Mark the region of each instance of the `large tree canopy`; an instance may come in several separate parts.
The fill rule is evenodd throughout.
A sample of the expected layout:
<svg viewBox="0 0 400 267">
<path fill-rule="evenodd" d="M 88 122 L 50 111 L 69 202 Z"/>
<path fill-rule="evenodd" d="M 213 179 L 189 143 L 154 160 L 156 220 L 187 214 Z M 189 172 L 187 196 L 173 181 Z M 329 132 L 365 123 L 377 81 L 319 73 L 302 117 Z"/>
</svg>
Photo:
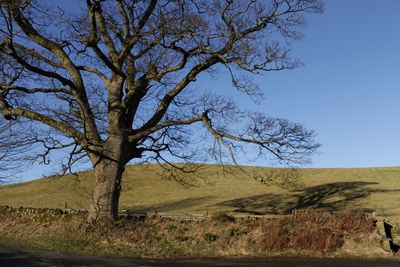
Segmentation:
<svg viewBox="0 0 400 267">
<path fill-rule="evenodd" d="M 65 171 L 82 158 L 89 157 L 94 167 L 94 181 L 89 220 L 111 219 L 117 216 L 121 176 L 127 163 L 136 158 L 167 163 L 186 172 L 184 167 L 174 165 L 171 161 L 199 161 L 207 153 L 216 160 L 225 164 L 229 158 L 235 163 L 235 155 L 239 149 L 258 148 L 251 153 L 276 159 L 280 162 L 299 164 L 306 162 L 319 145 L 314 142 L 314 132 L 305 129 L 302 125 L 240 108 L 216 88 L 207 91 L 193 86 L 200 74 L 216 75 L 222 72 L 228 73 L 232 80 L 232 87 L 256 99 L 263 92 L 251 79 L 252 74 L 296 68 L 301 64 L 299 60 L 290 57 L 288 44 L 303 37 L 299 30 L 305 25 L 304 14 L 321 12 L 322 6 L 318 0 L 237 0 L 90 0 L 75 2 L 76 7 L 58 7 L 39 0 L 0 0 L 0 78 L 0 110 L 5 120 L 15 120 L 30 124 L 29 134 L 46 149 L 40 156 L 45 160 L 51 150 L 66 149 L 70 155 L 63 164 Z"/>
</svg>

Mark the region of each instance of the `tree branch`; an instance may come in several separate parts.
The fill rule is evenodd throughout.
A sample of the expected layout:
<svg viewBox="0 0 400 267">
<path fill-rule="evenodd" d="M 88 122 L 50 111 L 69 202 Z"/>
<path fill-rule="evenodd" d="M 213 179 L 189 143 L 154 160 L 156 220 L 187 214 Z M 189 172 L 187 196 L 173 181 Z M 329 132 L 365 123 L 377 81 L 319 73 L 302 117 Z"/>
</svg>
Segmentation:
<svg viewBox="0 0 400 267">
<path fill-rule="evenodd" d="M 133 131 L 133 132 L 129 137 L 130 142 L 134 143 L 143 138 L 155 132 L 160 130 L 171 126 L 184 125 L 188 125 L 192 124 L 196 122 L 200 122 L 204 120 L 204 114 L 197 116 L 190 119 L 186 119 L 169 121 L 163 122 L 156 125 L 152 127 L 142 131 Z"/>
<path fill-rule="evenodd" d="M 38 67 L 32 65 L 20 56 L 19 56 L 17 52 L 12 44 L 12 42 L 10 39 L 6 39 L 6 43 L 0 44 L 0 52 L 10 56 L 15 59 L 18 63 L 30 71 L 31 71 L 42 76 L 55 79 L 59 81 L 64 85 L 73 88 L 75 87 L 75 84 L 70 80 L 62 76 L 55 72 L 48 71 Z M 6 49 L 6 45 L 7 47 L 9 49 Z"/>
<path fill-rule="evenodd" d="M 134 31 L 134 35 L 129 38 L 126 39 L 122 49 L 119 55 L 119 61 L 124 60 L 128 54 L 132 49 L 136 43 L 140 40 L 141 34 L 141 32 L 144 26 L 145 26 L 156 7 L 157 1 L 158 0 L 151 0 L 148 5 L 144 13 L 138 23 L 137 27 L 135 27 Z"/>
<path fill-rule="evenodd" d="M 3 116 L 22 116 L 26 118 L 40 122 L 60 131 L 62 133 L 73 138 L 80 146 L 85 147 L 87 146 L 84 135 L 80 132 L 71 126 L 65 123 L 58 121 L 36 112 L 20 108 L 7 108 L 2 110 Z"/>
<path fill-rule="evenodd" d="M 99 142 L 100 138 L 88 100 L 85 90 L 83 79 L 79 71 L 65 52 L 61 46 L 45 37 L 38 32 L 34 28 L 27 18 L 20 12 L 18 5 L 11 5 L 10 10 L 14 20 L 22 30 L 31 40 L 55 54 L 58 58 L 60 62 L 70 74 L 74 84 L 71 87 L 74 96 L 84 117 L 84 127 L 87 134 L 94 141 Z M 59 78 L 59 75 L 55 76 Z"/>
<path fill-rule="evenodd" d="M 72 95 L 72 94 L 71 90 L 62 88 L 28 88 L 20 86 L 14 86 L 12 85 L 8 86 L 0 85 L 0 88 L 2 92 L 4 92 L 5 96 L 9 91 L 19 91 L 30 94 L 35 93 L 61 93 L 65 94 Z"/>
<path fill-rule="evenodd" d="M 167 111 L 171 103 L 177 95 L 181 93 L 187 86 L 190 82 L 195 81 L 198 74 L 207 69 L 220 62 L 220 58 L 217 56 L 215 56 L 210 58 L 204 62 L 193 67 L 185 77 L 171 90 L 168 93 L 160 102 L 156 111 L 152 117 L 139 129 L 139 131 L 148 129 L 155 126 L 163 117 Z"/>
</svg>

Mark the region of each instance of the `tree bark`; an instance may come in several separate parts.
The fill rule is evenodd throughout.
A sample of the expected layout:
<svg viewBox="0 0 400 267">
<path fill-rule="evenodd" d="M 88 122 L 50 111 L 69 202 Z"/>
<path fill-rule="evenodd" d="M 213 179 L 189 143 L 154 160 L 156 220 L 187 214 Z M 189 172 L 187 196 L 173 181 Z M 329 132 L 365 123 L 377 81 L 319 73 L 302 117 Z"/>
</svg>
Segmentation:
<svg viewBox="0 0 400 267">
<path fill-rule="evenodd" d="M 121 179 L 124 169 L 124 164 L 120 162 L 116 162 L 108 159 L 102 159 L 94 168 L 94 182 L 91 201 L 87 220 L 90 223 L 101 221 L 109 222 L 113 221 L 117 218 L 118 214 L 119 198 L 121 190 Z"/>
<path fill-rule="evenodd" d="M 125 151 L 123 141 L 118 144 L 114 141 L 109 140 L 107 145 L 104 147 L 110 147 L 112 151 L 108 150 L 107 155 L 96 156 L 96 160 L 93 163 L 94 182 L 91 197 L 91 201 L 89 209 L 89 213 L 87 219 L 88 223 L 105 222 L 111 222 L 118 218 L 118 212 L 119 200 L 121 189 L 121 181 L 122 175 L 125 169 L 126 162 L 124 158 Z"/>
</svg>

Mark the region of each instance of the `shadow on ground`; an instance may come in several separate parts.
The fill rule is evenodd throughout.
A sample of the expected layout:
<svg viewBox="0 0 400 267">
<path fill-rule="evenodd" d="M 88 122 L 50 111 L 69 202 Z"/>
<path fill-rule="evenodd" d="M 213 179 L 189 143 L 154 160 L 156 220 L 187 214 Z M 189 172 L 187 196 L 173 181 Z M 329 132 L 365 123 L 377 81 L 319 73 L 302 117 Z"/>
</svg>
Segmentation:
<svg viewBox="0 0 400 267">
<path fill-rule="evenodd" d="M 372 188 L 368 186 L 380 184 L 375 182 L 365 182 L 345 182 L 329 183 L 321 185 L 309 187 L 283 194 L 266 194 L 234 199 L 217 204 L 234 210 L 233 212 L 259 215 L 288 213 L 295 209 L 314 208 L 323 208 L 334 211 L 344 208 L 350 205 L 356 200 L 369 197 L 373 194 L 382 193 L 393 193 L 400 192 L 400 189 L 386 189 Z"/>
<path fill-rule="evenodd" d="M 210 205 L 210 208 L 217 206 L 219 209 L 241 214 L 263 215 L 272 214 L 287 214 L 297 209 L 314 208 L 322 208 L 333 211 L 343 209 L 349 206 L 355 206 L 356 201 L 365 199 L 375 194 L 390 193 L 398 194 L 400 189 L 381 189 L 376 186 L 380 183 L 374 182 L 352 181 L 354 182 L 344 182 L 328 183 L 304 188 L 279 194 L 269 193 L 234 199 L 229 200 Z M 215 197 L 211 195 L 210 196 L 194 198 L 188 198 L 150 206 L 141 206 L 129 209 L 137 213 L 154 212 L 177 212 L 205 205 L 209 205 L 210 199 Z M 374 211 L 373 207 L 364 207 L 365 211 Z M 378 201 L 385 201 L 382 197 Z"/>
</svg>

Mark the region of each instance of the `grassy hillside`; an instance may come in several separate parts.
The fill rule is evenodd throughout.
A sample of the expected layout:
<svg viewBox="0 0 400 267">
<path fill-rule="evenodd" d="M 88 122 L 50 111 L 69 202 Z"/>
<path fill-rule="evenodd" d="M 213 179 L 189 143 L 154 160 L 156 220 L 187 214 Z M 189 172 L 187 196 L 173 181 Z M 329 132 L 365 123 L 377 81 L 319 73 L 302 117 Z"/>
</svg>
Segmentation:
<svg viewBox="0 0 400 267">
<path fill-rule="evenodd" d="M 124 179 L 120 208 L 140 211 L 152 211 L 174 213 L 212 213 L 220 211 L 225 211 L 236 214 L 260 214 L 281 213 L 295 208 L 318 207 L 325 207 L 333 209 L 342 209 L 348 207 L 357 207 L 376 211 L 378 215 L 383 215 L 397 221 L 400 217 L 400 167 L 386 168 L 332 169 L 299 169 L 296 188 L 285 189 L 275 186 L 265 185 L 249 178 L 240 172 L 223 174 L 221 167 L 209 165 L 200 171 L 205 179 L 198 182 L 195 187 L 185 188 L 175 182 L 166 180 L 161 178 L 161 168 L 153 165 L 147 166 L 132 165 L 127 167 Z M 68 207 L 75 208 L 87 208 L 91 181 L 91 172 L 84 172 L 77 177 L 71 176 L 66 176 L 59 178 L 47 178 L 25 183 L 4 186 L 0 186 L 0 205 L 61 208 L 67 203 Z M 246 167 L 247 171 L 265 178 L 269 176 L 274 170 L 264 168 Z"/>
</svg>

